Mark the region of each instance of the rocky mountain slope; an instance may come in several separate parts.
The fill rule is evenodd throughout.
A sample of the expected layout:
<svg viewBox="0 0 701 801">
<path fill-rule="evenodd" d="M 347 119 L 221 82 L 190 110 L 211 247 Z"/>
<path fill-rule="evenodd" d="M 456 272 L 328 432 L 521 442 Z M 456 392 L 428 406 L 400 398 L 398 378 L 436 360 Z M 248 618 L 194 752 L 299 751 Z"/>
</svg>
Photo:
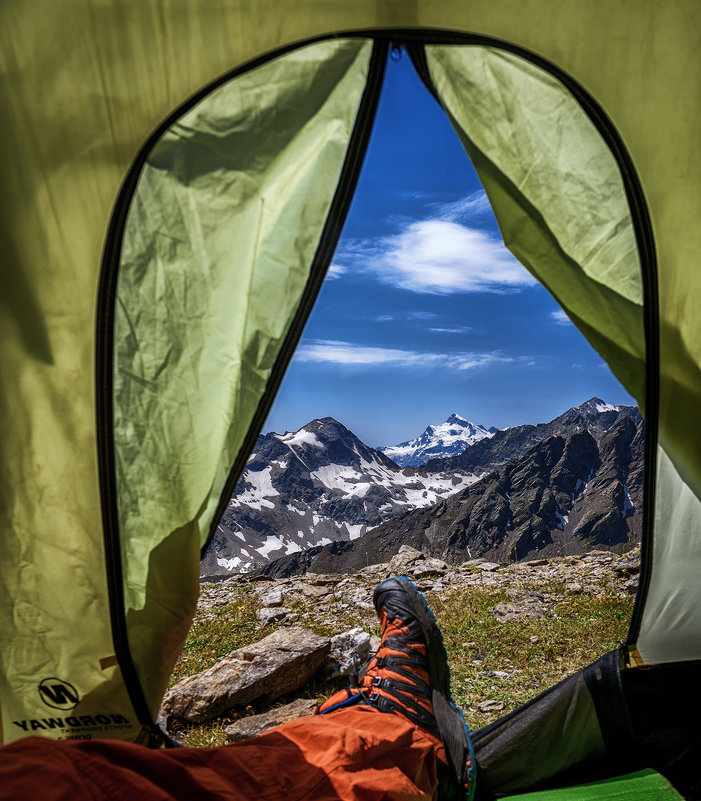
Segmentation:
<svg viewBox="0 0 701 801">
<path fill-rule="evenodd" d="M 426 463 L 429 459 L 456 456 L 475 443 L 483 439 L 491 437 L 499 429 L 493 428 L 487 429 L 480 425 L 471 422 L 457 414 L 453 414 L 441 425 L 429 425 L 419 437 L 393 446 L 382 447 L 378 449 L 402 467 L 407 466 L 417 467 Z"/>
<path fill-rule="evenodd" d="M 573 433 L 552 435 L 464 490 L 431 506 L 398 515 L 352 543 L 336 543 L 282 559 L 265 569 L 269 575 L 291 575 L 309 570 L 317 572 L 342 573 L 391 558 L 402 545 L 409 545 L 452 563 L 478 557 L 510 562 L 539 557 L 586 553 L 593 548 L 623 550 L 640 541 L 642 502 L 644 435 L 642 420 L 616 412 L 613 425 L 606 430 L 601 419 L 589 427 L 575 425 Z"/>
<path fill-rule="evenodd" d="M 277 558 L 334 542 L 353 540 L 392 517 L 407 510 L 430 505 L 476 481 L 477 476 L 459 469 L 420 474 L 410 467 L 403 469 L 383 454 L 368 447 L 333 417 L 313 421 L 298 431 L 281 435 L 272 433 L 260 438 L 201 564 L 201 578 L 220 577 L 261 567 Z"/>
</svg>

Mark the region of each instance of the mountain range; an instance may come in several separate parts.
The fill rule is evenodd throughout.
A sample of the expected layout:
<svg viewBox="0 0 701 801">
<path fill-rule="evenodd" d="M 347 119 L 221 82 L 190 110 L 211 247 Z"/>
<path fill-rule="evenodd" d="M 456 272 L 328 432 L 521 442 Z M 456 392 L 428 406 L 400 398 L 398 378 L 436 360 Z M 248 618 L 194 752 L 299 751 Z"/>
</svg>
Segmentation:
<svg viewBox="0 0 701 801">
<path fill-rule="evenodd" d="M 492 431 L 475 426 L 486 433 L 457 455 L 429 459 L 425 465 L 400 467 L 385 454 L 391 449 L 372 450 L 332 417 L 313 421 L 297 432 L 261 436 L 202 562 L 201 576 L 211 578 L 257 569 L 278 576 L 304 571 L 342 572 L 389 558 L 405 543 L 452 562 L 483 556 L 502 561 L 583 552 L 595 547 L 616 547 L 639 539 L 642 502 L 643 424 L 637 408 L 612 406 L 594 398 L 547 423 Z M 443 426 L 454 427 L 460 418 L 453 414 Z M 419 447 L 432 447 L 428 436 Z"/>
</svg>

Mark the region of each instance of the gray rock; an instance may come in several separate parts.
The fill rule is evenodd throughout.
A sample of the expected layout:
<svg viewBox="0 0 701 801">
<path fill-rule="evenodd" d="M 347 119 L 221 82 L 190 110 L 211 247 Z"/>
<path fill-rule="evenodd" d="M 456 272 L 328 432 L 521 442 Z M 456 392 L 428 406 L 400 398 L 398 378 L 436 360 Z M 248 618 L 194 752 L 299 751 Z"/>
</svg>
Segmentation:
<svg viewBox="0 0 701 801">
<path fill-rule="evenodd" d="M 287 615 L 291 613 L 290 609 L 286 607 L 264 607 L 256 612 L 256 620 L 264 626 L 272 622 L 284 619 Z"/>
<path fill-rule="evenodd" d="M 641 567 L 641 563 L 639 559 L 632 559 L 621 562 L 614 567 L 615 572 L 620 576 L 627 577 L 640 572 Z"/>
<path fill-rule="evenodd" d="M 301 590 L 302 594 L 306 597 L 320 597 L 328 595 L 330 591 L 329 587 L 324 584 L 316 584 L 312 585 L 304 585 Z"/>
<path fill-rule="evenodd" d="M 487 713 L 496 711 L 500 711 L 504 709 L 504 703 L 494 700 L 486 700 L 476 705 L 478 710 L 483 713 Z"/>
<path fill-rule="evenodd" d="M 309 573 L 309 582 L 313 585 L 323 586 L 324 585 L 337 585 L 339 582 L 339 577 L 334 575 L 320 574 Z"/>
<path fill-rule="evenodd" d="M 222 715 L 233 707 L 244 706 L 256 700 L 268 703 L 304 685 L 324 663 L 330 650 L 330 640 L 300 627 L 291 627 L 277 631 L 257 643 L 229 654 L 209 669 L 181 681 L 166 694 L 160 712 L 168 722 L 177 719 L 192 723 L 203 722 Z"/>
<path fill-rule="evenodd" d="M 406 545 L 402 545 L 397 553 L 390 561 L 388 565 L 388 570 L 392 575 L 396 575 L 404 573 L 408 567 L 423 559 L 424 555 L 418 550 Z"/>
<path fill-rule="evenodd" d="M 285 722 L 303 717 L 312 715 L 316 708 L 316 701 L 312 699 L 298 699 L 286 705 L 263 713 L 242 718 L 227 726 L 224 730 L 231 740 L 238 741 L 254 737 Z"/>
<path fill-rule="evenodd" d="M 448 568 L 448 565 L 442 560 L 434 558 L 427 558 L 427 559 L 417 562 L 410 572 L 411 572 L 412 577 L 420 578 L 424 576 L 433 575 L 437 573 L 440 575 L 444 574 Z"/>
<path fill-rule="evenodd" d="M 279 590 L 273 590 L 265 595 L 261 600 L 261 602 L 263 607 L 278 607 L 282 606 L 283 600 L 283 593 Z"/>
<path fill-rule="evenodd" d="M 358 669 L 369 659 L 371 635 L 357 626 L 331 638 L 331 649 L 322 673 L 324 678 L 329 679 L 351 675 L 353 671 Z"/>
<path fill-rule="evenodd" d="M 479 570 L 490 572 L 498 570 L 502 565 L 498 563 L 488 562 L 482 562 L 475 566 Z"/>
</svg>

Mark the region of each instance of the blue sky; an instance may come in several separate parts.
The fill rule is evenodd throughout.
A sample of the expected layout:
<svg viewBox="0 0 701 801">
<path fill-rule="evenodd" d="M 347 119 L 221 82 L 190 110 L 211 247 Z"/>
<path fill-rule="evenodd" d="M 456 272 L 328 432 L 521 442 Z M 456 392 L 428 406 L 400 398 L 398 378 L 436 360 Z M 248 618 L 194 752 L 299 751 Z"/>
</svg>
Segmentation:
<svg viewBox="0 0 701 801">
<path fill-rule="evenodd" d="M 263 431 L 295 431 L 314 418 L 332 415 L 372 447 L 395 444 L 419 435 L 427 425 L 441 423 L 453 412 L 486 426 L 502 427 L 548 420 L 595 395 L 611 403 L 634 403 L 607 366 L 560 310 L 556 302 L 505 249 L 482 187 L 447 118 L 417 77 L 405 53 L 399 62 L 389 61 L 376 123 L 354 200 L 328 276 Z"/>
</svg>

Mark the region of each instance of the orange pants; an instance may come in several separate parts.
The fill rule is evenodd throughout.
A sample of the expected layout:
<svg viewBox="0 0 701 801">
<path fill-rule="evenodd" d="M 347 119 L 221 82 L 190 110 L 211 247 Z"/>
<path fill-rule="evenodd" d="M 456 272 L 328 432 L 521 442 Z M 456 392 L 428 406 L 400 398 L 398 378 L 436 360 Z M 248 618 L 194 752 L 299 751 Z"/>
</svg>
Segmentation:
<svg viewBox="0 0 701 801">
<path fill-rule="evenodd" d="M 435 798 L 437 785 L 436 756 L 441 744 L 433 737 L 398 715 L 381 713 L 371 707 L 361 706 L 292 721 L 250 740 L 218 748 L 150 750 L 142 746 L 110 740 L 58 742 L 33 736 L 0 749 L 0 799 L 55 801 L 239 801 L 302 800 L 410 801 Z"/>
</svg>

